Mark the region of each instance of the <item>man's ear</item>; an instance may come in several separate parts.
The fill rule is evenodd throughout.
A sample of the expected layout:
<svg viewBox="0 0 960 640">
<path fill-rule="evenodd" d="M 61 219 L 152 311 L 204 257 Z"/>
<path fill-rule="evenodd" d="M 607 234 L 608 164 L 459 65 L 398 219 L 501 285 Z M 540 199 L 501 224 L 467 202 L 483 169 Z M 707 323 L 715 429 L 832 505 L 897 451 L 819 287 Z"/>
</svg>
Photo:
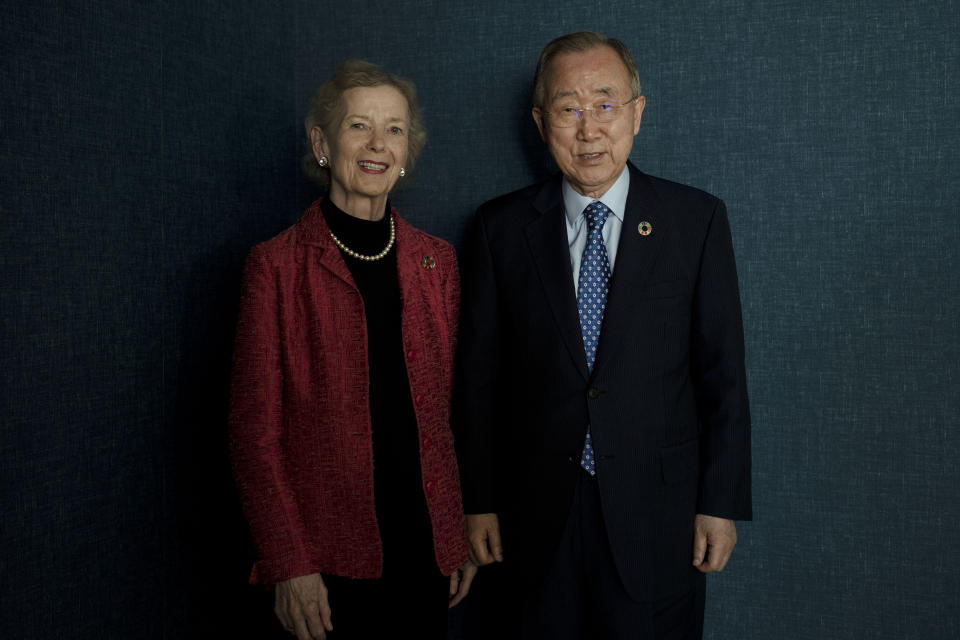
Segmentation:
<svg viewBox="0 0 960 640">
<path fill-rule="evenodd" d="M 535 121 L 540 134 L 542 139 L 546 142 L 544 118 L 545 114 L 539 107 L 534 107 L 532 110 L 532 116 Z"/>
<path fill-rule="evenodd" d="M 642 115 L 645 105 L 645 97 L 641 95 L 636 98 L 636 104 L 634 114 L 634 135 L 636 135 L 639 131 Z"/>
</svg>

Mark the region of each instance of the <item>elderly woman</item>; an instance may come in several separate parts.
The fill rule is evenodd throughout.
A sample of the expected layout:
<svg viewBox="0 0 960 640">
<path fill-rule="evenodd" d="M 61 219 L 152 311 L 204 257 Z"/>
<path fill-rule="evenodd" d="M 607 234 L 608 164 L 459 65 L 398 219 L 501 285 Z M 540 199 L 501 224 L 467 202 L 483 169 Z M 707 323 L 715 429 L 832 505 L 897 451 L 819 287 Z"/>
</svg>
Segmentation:
<svg viewBox="0 0 960 640">
<path fill-rule="evenodd" d="M 305 123 L 311 149 L 308 174 L 328 189 L 290 229 L 252 249 L 246 264 L 232 380 L 231 453 L 237 482 L 258 555 L 250 581 L 275 584 L 275 612 L 286 629 L 300 638 L 345 638 L 374 638 L 412 629 L 418 638 L 446 638 L 446 609 L 465 597 L 476 569 L 467 559 L 459 483 L 449 419 L 459 293 L 458 271 L 452 246 L 405 223 L 387 199 L 397 180 L 409 176 L 425 140 L 413 84 L 364 61 L 345 63 L 313 96 Z"/>
</svg>

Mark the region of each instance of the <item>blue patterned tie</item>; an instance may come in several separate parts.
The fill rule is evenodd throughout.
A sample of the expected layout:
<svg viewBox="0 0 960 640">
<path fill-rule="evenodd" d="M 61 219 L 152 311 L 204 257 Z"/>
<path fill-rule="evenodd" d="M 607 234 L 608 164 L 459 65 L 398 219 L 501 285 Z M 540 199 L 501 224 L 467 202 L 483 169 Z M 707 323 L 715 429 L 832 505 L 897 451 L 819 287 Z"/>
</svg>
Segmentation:
<svg viewBox="0 0 960 640">
<path fill-rule="evenodd" d="M 583 341 L 588 369 L 592 372 L 599 337 L 603 319 L 610 278 L 610 272 L 606 249 L 602 234 L 603 226 L 611 210 L 600 202 L 594 202 L 587 206 L 583 213 L 588 225 L 588 240 L 582 256 L 577 289 L 577 301 Z M 595 461 L 589 425 L 588 426 L 581 459 L 581 465 L 590 475 L 595 475 Z"/>
</svg>

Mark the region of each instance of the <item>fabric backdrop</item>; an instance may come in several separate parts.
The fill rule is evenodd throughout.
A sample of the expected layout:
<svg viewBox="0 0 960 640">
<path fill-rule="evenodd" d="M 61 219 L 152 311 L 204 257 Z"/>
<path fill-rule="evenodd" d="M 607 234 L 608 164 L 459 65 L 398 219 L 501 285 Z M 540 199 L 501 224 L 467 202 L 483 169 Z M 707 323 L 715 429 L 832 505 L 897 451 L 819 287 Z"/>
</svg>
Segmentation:
<svg viewBox="0 0 960 640">
<path fill-rule="evenodd" d="M 3 2 L 0 51 L 0 377 L 0 496 L 0 636 L 5 638 L 258 637 L 272 627 L 269 594 L 245 584 L 251 556 L 226 457 L 225 428 L 230 360 L 242 262 L 249 247 L 291 224 L 315 194 L 299 173 L 304 109 L 311 91 L 346 57 L 366 58 L 412 78 L 418 85 L 430 138 L 412 184 L 392 199 L 411 222 L 458 245 L 468 218 L 480 202 L 548 175 L 553 169 L 529 115 L 530 87 L 538 50 L 556 35 L 589 27 L 623 39 L 638 59 L 647 107 L 632 158 L 643 171 L 710 190 L 728 203 L 741 281 L 754 426 L 755 522 L 740 525 L 740 542 L 728 570 L 709 579 L 706 638 L 956 638 L 960 633 L 958 417 L 960 390 L 957 269 L 960 123 L 960 8 L 953 2 L 736 0 L 661 3 L 620 0 L 551 3 L 414 1 L 52 2 Z M 467 627 L 462 610 L 453 616 L 455 637 Z"/>
</svg>

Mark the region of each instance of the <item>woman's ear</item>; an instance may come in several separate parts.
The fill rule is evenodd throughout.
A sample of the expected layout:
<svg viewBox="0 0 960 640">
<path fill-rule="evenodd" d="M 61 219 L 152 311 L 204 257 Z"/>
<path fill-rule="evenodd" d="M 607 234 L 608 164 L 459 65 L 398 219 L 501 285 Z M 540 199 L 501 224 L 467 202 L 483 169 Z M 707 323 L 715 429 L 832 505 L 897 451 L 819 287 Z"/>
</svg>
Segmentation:
<svg viewBox="0 0 960 640">
<path fill-rule="evenodd" d="M 330 154 L 324 133 L 319 126 L 314 126 L 311 130 L 311 139 L 312 149 L 314 156 L 323 167 L 327 162 L 321 162 L 321 158 L 326 158 L 328 162 Z"/>
</svg>

